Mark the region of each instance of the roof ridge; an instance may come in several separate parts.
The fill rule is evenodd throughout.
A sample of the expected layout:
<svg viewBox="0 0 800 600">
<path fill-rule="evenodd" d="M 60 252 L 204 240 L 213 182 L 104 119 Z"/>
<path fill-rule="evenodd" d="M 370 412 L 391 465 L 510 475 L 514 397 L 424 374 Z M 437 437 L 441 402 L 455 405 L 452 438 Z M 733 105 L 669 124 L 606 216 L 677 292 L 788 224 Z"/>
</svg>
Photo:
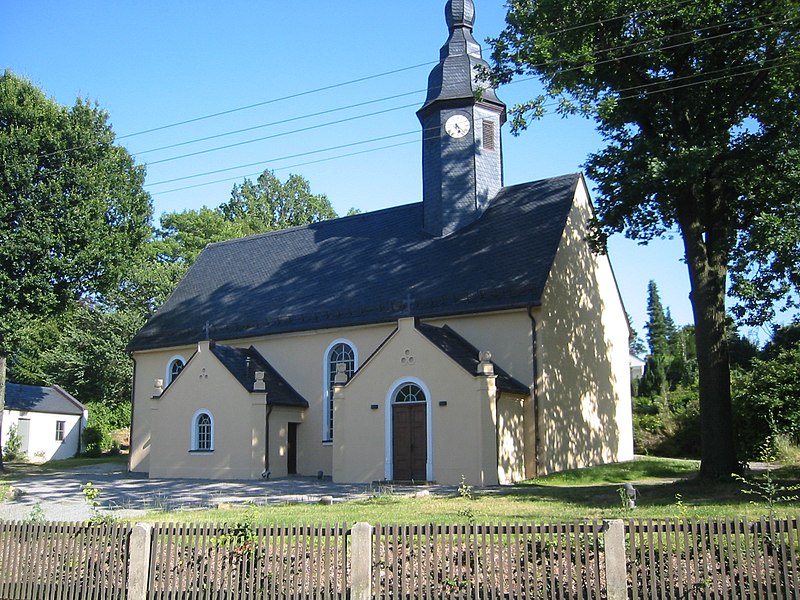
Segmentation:
<svg viewBox="0 0 800 600">
<path fill-rule="evenodd" d="M 367 212 L 327 219 L 320 221 L 276 230 L 257 233 L 230 239 L 210 243 L 205 247 L 219 246 L 247 241 L 257 238 L 271 237 L 303 230 L 343 221 L 349 219 L 362 218 L 379 214 L 411 207 L 415 205 L 422 205 L 421 201 L 410 203 L 374 210 Z"/>
</svg>

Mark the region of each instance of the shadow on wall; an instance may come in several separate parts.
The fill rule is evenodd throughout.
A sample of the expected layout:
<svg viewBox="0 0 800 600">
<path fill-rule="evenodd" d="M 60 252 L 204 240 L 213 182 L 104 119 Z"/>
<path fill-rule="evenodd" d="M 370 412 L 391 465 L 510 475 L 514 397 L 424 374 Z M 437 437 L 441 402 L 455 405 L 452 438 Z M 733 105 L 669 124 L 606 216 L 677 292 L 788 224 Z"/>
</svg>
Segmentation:
<svg viewBox="0 0 800 600">
<path fill-rule="evenodd" d="M 556 259 L 541 310 L 537 335 L 541 350 L 540 425 L 541 447 L 540 474 L 632 458 L 632 436 L 623 429 L 630 429 L 630 418 L 623 409 L 630 404 L 627 358 L 627 323 L 613 276 L 604 256 L 594 256 L 585 241 L 586 225 L 591 215 L 588 203 L 578 202 L 569 216 L 562 246 Z"/>
</svg>

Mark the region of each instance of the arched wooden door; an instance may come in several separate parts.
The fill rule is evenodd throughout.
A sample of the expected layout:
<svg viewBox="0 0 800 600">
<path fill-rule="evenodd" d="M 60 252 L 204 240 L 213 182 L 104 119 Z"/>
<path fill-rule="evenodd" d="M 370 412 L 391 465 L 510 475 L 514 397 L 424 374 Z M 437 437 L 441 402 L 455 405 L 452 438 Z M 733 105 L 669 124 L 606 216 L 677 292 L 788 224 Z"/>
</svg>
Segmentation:
<svg viewBox="0 0 800 600">
<path fill-rule="evenodd" d="M 392 404 L 392 419 L 393 479 L 397 481 L 425 481 L 427 477 L 427 459 L 428 455 L 427 440 L 427 401 L 423 390 L 415 384 L 409 383 L 400 386 L 394 396 Z"/>
</svg>

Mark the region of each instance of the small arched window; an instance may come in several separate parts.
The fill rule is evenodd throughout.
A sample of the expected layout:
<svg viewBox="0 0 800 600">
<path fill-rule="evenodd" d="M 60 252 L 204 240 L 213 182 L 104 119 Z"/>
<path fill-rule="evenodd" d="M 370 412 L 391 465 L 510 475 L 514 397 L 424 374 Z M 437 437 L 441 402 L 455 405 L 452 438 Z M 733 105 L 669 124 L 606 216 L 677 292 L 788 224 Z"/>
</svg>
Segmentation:
<svg viewBox="0 0 800 600">
<path fill-rule="evenodd" d="M 352 345 L 345 341 L 337 341 L 327 350 L 325 370 L 326 368 L 325 389 L 324 418 L 323 441 L 333 441 L 333 388 L 337 371 L 337 366 L 340 362 L 345 365 L 345 373 L 349 381 L 357 367 L 357 355 L 356 351 Z"/>
<path fill-rule="evenodd" d="M 201 410 L 195 414 L 192 425 L 192 451 L 212 451 L 214 447 L 214 442 L 213 419 L 211 413 L 207 411 Z"/>
<path fill-rule="evenodd" d="M 394 399 L 394 403 L 422 403 L 426 402 L 426 397 L 424 391 L 417 385 L 412 383 L 402 384 L 395 394 Z"/>
<path fill-rule="evenodd" d="M 175 357 L 169 361 L 167 369 L 167 385 L 171 384 L 174 380 L 180 373 L 183 369 L 185 365 L 185 360 L 181 357 Z"/>
</svg>

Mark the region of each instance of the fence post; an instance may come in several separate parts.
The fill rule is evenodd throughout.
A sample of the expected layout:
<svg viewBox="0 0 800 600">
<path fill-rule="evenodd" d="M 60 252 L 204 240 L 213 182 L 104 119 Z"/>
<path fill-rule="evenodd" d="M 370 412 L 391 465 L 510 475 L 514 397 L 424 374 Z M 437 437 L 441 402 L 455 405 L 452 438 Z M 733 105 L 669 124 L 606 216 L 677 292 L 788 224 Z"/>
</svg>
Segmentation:
<svg viewBox="0 0 800 600">
<path fill-rule="evenodd" d="M 359 522 L 354 525 L 351 530 L 351 600 L 370 600 L 372 595 L 372 527 L 369 523 Z"/>
<path fill-rule="evenodd" d="M 608 600 L 624 600 L 628 599 L 627 586 L 627 568 L 626 561 L 625 528 L 624 520 L 619 519 L 605 520 L 603 524 L 604 537 L 607 596 Z"/>
<path fill-rule="evenodd" d="M 153 525 L 148 523 L 137 523 L 133 528 L 130 536 L 129 547 L 128 600 L 146 600 L 150 566 L 150 550 Z"/>
</svg>

